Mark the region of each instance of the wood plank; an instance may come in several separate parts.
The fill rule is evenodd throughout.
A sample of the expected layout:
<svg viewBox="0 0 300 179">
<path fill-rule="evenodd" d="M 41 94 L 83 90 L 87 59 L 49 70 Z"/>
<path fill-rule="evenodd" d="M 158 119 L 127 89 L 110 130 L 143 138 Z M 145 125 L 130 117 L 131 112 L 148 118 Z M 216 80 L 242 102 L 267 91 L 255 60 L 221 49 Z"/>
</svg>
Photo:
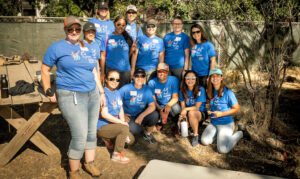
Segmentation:
<svg viewBox="0 0 300 179">
<path fill-rule="evenodd" d="M 41 65 L 42 65 L 41 61 L 38 61 L 38 63 L 29 63 L 28 61 L 24 61 L 24 63 L 32 79 L 34 79 L 36 74 L 36 71 L 41 71 Z M 43 102 L 50 102 L 49 98 L 45 96 L 42 94 L 40 94 L 41 97 Z M 36 92 L 38 87 L 36 86 L 35 86 L 35 87 Z"/>
<path fill-rule="evenodd" d="M 15 85 L 16 81 L 21 80 L 23 80 L 30 83 L 33 83 L 33 80 L 29 74 L 24 64 L 25 63 L 22 63 L 18 65 L 11 65 L 7 66 L 7 71 L 9 79 L 9 83 L 10 87 L 16 86 Z M 37 102 L 41 102 L 42 100 L 38 92 L 36 91 L 33 92 L 28 94 L 27 94 L 15 96 L 12 96 L 12 103 L 13 105 L 22 104 L 28 104 Z"/>
<path fill-rule="evenodd" d="M 2 150 L 0 154 L 0 167 L 3 166 L 9 162 L 12 158 L 20 149 L 31 137 L 36 131 L 40 126 L 46 119 L 49 115 L 49 113 L 47 112 L 37 112 L 30 118 L 26 124 L 19 128 L 18 132 L 17 133 L 14 137 Z"/>
<path fill-rule="evenodd" d="M 1 98 L 1 91 L 0 94 L 0 106 L 4 105 L 8 105 L 12 104 L 12 100 L 10 95 L 9 98 Z M 0 66 L 0 76 L 2 74 L 6 74 L 7 76 L 7 70 L 6 66 Z"/>
</svg>

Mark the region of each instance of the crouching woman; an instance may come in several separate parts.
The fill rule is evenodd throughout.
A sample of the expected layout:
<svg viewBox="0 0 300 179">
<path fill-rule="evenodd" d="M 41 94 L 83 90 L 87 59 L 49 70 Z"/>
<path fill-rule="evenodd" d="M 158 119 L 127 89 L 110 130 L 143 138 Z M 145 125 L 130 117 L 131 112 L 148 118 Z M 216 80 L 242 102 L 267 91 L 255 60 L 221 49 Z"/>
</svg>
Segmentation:
<svg viewBox="0 0 300 179">
<path fill-rule="evenodd" d="M 114 151 L 112 155 L 112 160 L 116 162 L 122 163 L 124 164 L 130 161 L 124 154 L 124 149 L 125 143 L 132 144 L 135 140 L 133 135 L 129 131 L 129 126 L 125 119 L 124 115 L 122 99 L 119 92 L 117 88 L 120 82 L 120 74 L 116 70 L 112 70 L 107 73 L 105 81 L 106 87 L 104 88 L 106 99 L 106 105 L 102 108 L 101 113 L 101 117 L 98 121 L 98 137 L 101 137 L 108 145 L 108 143 L 112 144 L 108 146 L 114 145 L 110 141 L 115 140 L 114 147 Z"/>
<path fill-rule="evenodd" d="M 230 152 L 237 143 L 243 136 L 242 131 L 238 131 L 234 133 L 234 120 L 232 116 L 233 115 L 240 111 L 240 106 L 233 92 L 223 84 L 223 74 L 221 70 L 217 68 L 210 70 L 208 83 L 207 90 L 207 95 L 210 101 L 210 111 L 207 113 L 211 115 L 211 124 L 208 125 L 204 131 L 201 137 L 201 144 L 206 145 L 212 144 L 215 136 L 217 135 L 217 146 L 218 152 L 222 153 L 226 153 Z"/>
</svg>

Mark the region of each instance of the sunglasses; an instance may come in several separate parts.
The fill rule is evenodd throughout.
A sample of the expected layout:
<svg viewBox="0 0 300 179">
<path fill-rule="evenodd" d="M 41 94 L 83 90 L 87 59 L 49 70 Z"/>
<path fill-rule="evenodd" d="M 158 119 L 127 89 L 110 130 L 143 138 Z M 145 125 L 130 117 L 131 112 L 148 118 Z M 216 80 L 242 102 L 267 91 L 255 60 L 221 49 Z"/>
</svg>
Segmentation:
<svg viewBox="0 0 300 179">
<path fill-rule="evenodd" d="M 132 11 L 128 11 L 127 14 L 137 14 L 137 12 Z"/>
<path fill-rule="evenodd" d="M 133 76 L 136 78 L 145 78 L 147 76 L 143 74 L 138 74 Z"/>
<path fill-rule="evenodd" d="M 67 29 L 68 34 L 69 33 L 73 33 L 75 31 L 77 34 L 81 32 L 81 28 L 71 28 Z"/>
<path fill-rule="evenodd" d="M 202 32 L 200 30 L 198 31 L 192 31 L 193 36 L 194 34 L 198 34 Z"/>
<path fill-rule="evenodd" d="M 108 81 L 111 81 L 120 82 L 120 79 L 112 78 L 108 78 Z"/>
<path fill-rule="evenodd" d="M 115 25 L 118 27 L 125 27 L 127 25 L 125 24 L 121 24 L 119 23 Z"/>
<path fill-rule="evenodd" d="M 156 26 L 152 24 L 148 25 L 145 27 L 150 28 L 155 28 Z"/>
<path fill-rule="evenodd" d="M 196 77 L 185 77 L 186 80 L 196 80 Z"/>
<path fill-rule="evenodd" d="M 166 70 L 158 70 L 157 73 L 163 73 L 167 74 L 169 72 Z"/>
</svg>

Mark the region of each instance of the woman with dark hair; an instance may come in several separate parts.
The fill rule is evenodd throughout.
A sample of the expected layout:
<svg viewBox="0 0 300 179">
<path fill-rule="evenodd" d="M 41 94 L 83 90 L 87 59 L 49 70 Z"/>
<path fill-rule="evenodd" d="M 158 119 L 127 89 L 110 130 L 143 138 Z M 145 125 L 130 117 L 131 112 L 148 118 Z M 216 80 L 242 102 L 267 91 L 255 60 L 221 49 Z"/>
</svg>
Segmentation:
<svg viewBox="0 0 300 179">
<path fill-rule="evenodd" d="M 180 114 L 179 120 L 179 124 L 183 119 L 187 119 L 189 123 L 193 130 L 192 146 L 195 146 L 199 144 L 198 129 L 200 121 L 205 119 L 207 115 L 206 108 L 206 95 L 205 90 L 203 87 L 199 87 L 197 76 L 197 74 L 193 71 L 190 70 L 185 73 L 184 78 L 182 82 L 179 95 L 179 99 L 181 106 L 182 110 Z"/>
<path fill-rule="evenodd" d="M 192 70 L 196 72 L 197 76 L 198 76 L 200 85 L 206 87 L 207 83 L 208 73 L 209 75 L 209 70 L 215 68 L 216 66 L 216 52 L 213 44 L 209 41 L 208 40 L 204 32 L 202 27 L 198 24 L 193 24 L 191 27 L 190 34 L 191 38 L 190 43 L 191 41 L 191 52 Z"/>
<path fill-rule="evenodd" d="M 215 137 L 217 134 L 217 148 L 220 153 L 229 153 L 236 144 L 243 136 L 242 131 L 238 131 L 234 133 L 234 120 L 232 116 L 233 115 L 240 111 L 240 106 L 233 92 L 223 84 L 223 72 L 219 69 L 215 68 L 215 69 L 210 70 L 207 90 L 207 94 L 210 101 L 210 111 L 207 113 L 211 115 L 211 124 L 208 125 L 204 131 L 201 137 L 201 143 L 204 145 L 208 145 L 212 144 Z"/>
<path fill-rule="evenodd" d="M 98 122 L 98 127 L 97 125 L 98 130 L 97 134 L 107 143 L 112 143 L 109 141 L 114 140 L 115 142 L 114 147 L 114 151 L 112 155 L 112 160 L 124 164 L 130 161 L 124 154 L 124 149 L 125 143 L 133 144 L 134 140 L 134 136 L 129 132 L 129 126 L 125 119 L 122 99 L 118 90 L 117 90 L 120 80 L 120 74 L 116 70 L 112 70 L 107 73 L 105 81 L 106 87 L 104 88 L 106 99 L 106 103 L 101 110 L 101 116 Z M 107 145 L 110 146 L 112 149 L 112 145 Z"/>
<path fill-rule="evenodd" d="M 130 68 L 131 70 L 129 58 L 131 50 L 135 47 L 131 48 L 133 43 L 133 42 L 130 36 L 125 29 L 126 25 L 126 21 L 125 17 L 121 16 L 119 16 L 114 20 L 115 30 L 111 35 L 109 35 L 105 53 L 106 53 L 106 58 L 104 58 L 101 62 L 101 69 L 106 69 L 106 73 L 107 72 L 111 70 L 117 70 L 120 74 L 120 87 L 130 82 Z"/>
</svg>

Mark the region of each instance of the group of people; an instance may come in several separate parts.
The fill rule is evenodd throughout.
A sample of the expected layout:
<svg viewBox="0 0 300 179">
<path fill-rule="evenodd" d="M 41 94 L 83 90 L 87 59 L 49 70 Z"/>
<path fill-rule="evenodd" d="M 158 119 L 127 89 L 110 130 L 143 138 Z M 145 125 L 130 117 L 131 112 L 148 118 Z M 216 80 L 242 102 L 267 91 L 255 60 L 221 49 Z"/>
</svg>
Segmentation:
<svg viewBox="0 0 300 179">
<path fill-rule="evenodd" d="M 241 131 L 234 132 L 234 121 L 232 116 L 238 112 L 240 108 L 234 93 L 223 84 L 223 73 L 216 65 L 216 52 L 213 45 L 207 38 L 202 27 L 198 24 L 192 24 L 190 31 L 190 37 L 183 32 L 183 20 L 179 17 L 175 17 L 172 21 L 173 32 L 166 34 L 163 39 L 155 35 L 158 23 L 155 19 L 150 19 L 143 25 L 137 22 L 137 8 L 133 4 L 127 7 L 126 16 L 117 16 L 113 23 L 109 18 L 109 8 L 106 2 L 98 3 L 97 17 L 91 19 L 82 26 L 78 18 L 71 16 L 64 18 L 64 30 L 66 38 L 52 44 L 45 53 L 42 66 L 42 80 L 44 89 L 51 102 L 58 102 L 59 107 L 70 128 L 72 138 L 69 147 L 68 153 L 70 169 L 70 178 L 80 178 L 79 170 L 81 166 L 80 161 L 84 154 L 84 161 L 83 165 L 86 171 L 93 176 L 100 176 L 100 171 L 94 164 L 97 142 L 97 137 L 102 138 L 108 149 L 113 150 L 111 160 L 122 163 L 127 163 L 131 160 L 124 155 L 124 146 L 133 144 L 137 135 L 142 135 L 144 140 L 152 144 L 157 142 L 152 132 L 162 130 L 164 125 L 169 122 L 176 127 L 183 120 L 187 120 L 192 131 L 191 146 L 196 146 L 200 143 L 207 146 L 217 139 L 217 148 L 220 153 L 228 153 L 243 136 Z M 57 66 L 56 77 L 56 92 L 52 91 L 50 80 L 50 72 L 53 66 Z M 199 137 L 199 125 L 210 116 L 211 122 Z M 79 38 L 83 31 L 83 40 Z"/>
</svg>

